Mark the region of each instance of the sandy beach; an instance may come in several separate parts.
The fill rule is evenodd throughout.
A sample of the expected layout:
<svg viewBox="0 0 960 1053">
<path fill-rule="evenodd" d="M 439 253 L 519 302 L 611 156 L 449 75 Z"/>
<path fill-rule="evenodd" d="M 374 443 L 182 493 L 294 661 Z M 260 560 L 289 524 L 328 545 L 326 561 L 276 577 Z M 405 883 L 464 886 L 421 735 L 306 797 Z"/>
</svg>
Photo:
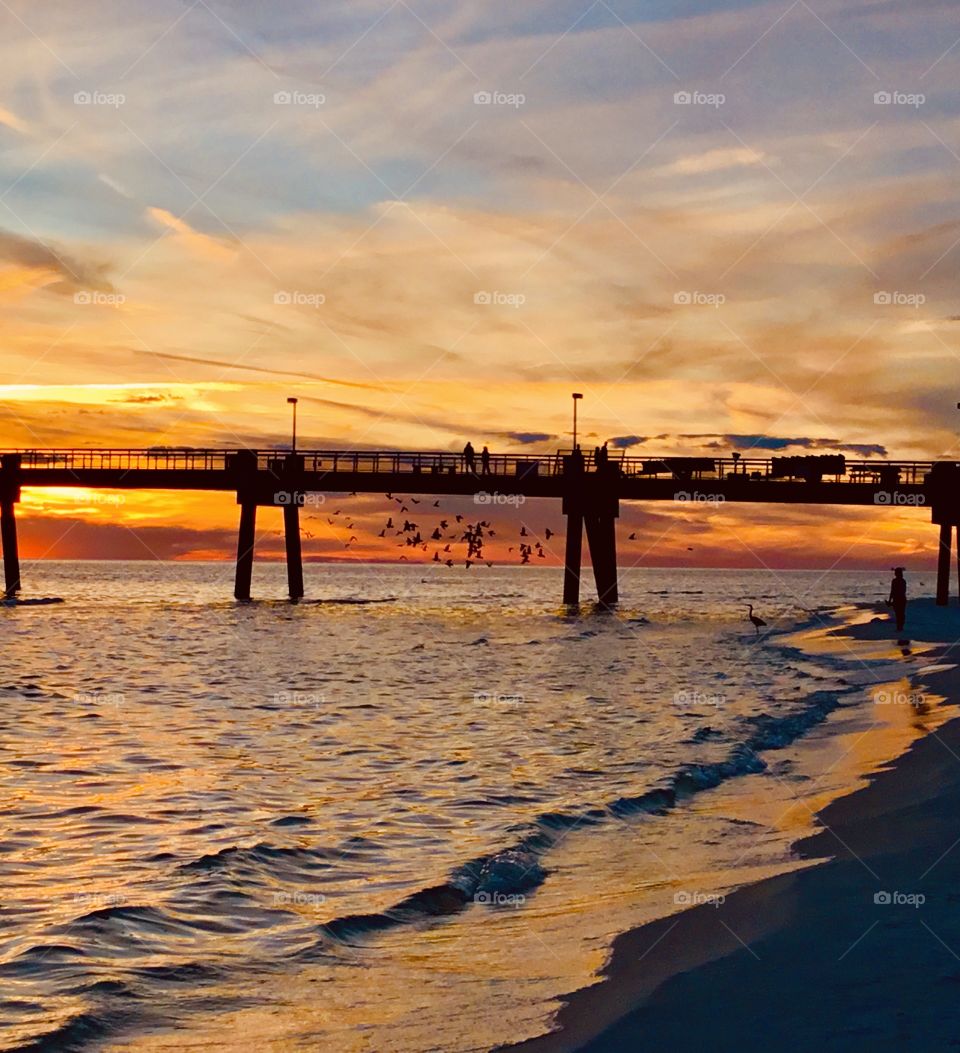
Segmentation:
<svg viewBox="0 0 960 1053">
<path fill-rule="evenodd" d="M 510 1047 L 514 1053 L 554 1053 L 558 1051 L 741 1050 L 763 1044 L 777 1050 L 945 1050 L 960 1045 L 954 1021 L 942 1008 L 960 981 L 960 774 L 960 720 L 953 719 L 918 739 L 900 758 L 870 775 L 867 786 L 832 802 L 818 814 L 819 832 L 794 846 L 799 859 L 821 862 L 738 890 L 719 904 L 704 904 L 622 934 L 616 941 L 600 983 L 569 995 L 558 1015 L 554 1033 Z M 960 610 L 919 599 L 911 604 L 905 633 L 898 635 L 884 608 L 853 611 L 846 624 L 815 634 L 861 650 L 872 658 L 923 655 L 926 664 L 905 693 L 881 700 L 921 710 L 960 697 L 960 675 L 950 664 L 960 632 Z"/>
</svg>

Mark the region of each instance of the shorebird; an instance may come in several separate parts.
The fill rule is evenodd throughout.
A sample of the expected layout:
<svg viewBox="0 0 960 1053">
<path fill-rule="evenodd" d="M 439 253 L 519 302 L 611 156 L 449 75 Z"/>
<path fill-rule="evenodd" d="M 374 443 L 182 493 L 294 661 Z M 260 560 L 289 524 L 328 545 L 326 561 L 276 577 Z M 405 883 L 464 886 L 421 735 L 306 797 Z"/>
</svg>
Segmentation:
<svg viewBox="0 0 960 1053">
<path fill-rule="evenodd" d="M 767 624 L 764 620 L 753 614 L 753 605 L 748 603 L 748 615 L 749 619 L 753 624 L 756 630 L 757 635 L 759 635 L 760 628 L 766 626 Z"/>
</svg>

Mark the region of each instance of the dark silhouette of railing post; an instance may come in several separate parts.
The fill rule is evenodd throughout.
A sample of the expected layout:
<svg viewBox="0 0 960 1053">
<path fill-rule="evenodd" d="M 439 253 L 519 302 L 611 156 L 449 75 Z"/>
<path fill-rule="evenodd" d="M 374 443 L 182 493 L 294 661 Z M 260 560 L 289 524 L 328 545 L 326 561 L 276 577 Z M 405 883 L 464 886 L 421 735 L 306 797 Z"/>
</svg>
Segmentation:
<svg viewBox="0 0 960 1053">
<path fill-rule="evenodd" d="M 240 507 L 234 596 L 239 601 L 249 601 L 251 597 L 252 572 L 254 557 L 257 503 L 254 491 L 257 471 L 257 457 L 255 451 L 240 451 L 227 457 L 227 468 L 235 474 L 237 489 L 237 501 Z"/>
<path fill-rule="evenodd" d="M 290 453 L 285 460 L 285 477 L 290 486 L 287 492 L 287 502 L 283 507 L 285 546 L 289 597 L 295 601 L 303 597 L 304 593 L 301 540 L 299 525 L 299 501 L 302 495 L 302 480 L 304 461 L 301 455 Z"/>
<path fill-rule="evenodd" d="M 15 515 L 15 506 L 20 498 L 19 472 L 21 464 L 21 456 L 17 454 L 5 454 L 0 461 L 0 539 L 4 568 L 5 596 L 11 597 L 20 591 L 21 583 L 17 531 Z"/>
</svg>

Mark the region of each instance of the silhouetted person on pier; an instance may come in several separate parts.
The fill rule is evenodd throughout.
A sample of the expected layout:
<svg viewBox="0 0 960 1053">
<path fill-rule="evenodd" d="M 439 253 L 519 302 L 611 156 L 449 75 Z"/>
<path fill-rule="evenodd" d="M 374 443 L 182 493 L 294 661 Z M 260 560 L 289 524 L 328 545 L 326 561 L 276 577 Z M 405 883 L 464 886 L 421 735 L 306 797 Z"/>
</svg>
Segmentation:
<svg viewBox="0 0 960 1053">
<path fill-rule="evenodd" d="M 894 577 L 891 582 L 890 593 L 887 602 L 893 608 L 896 621 L 896 627 L 898 631 L 902 631 L 904 627 L 907 600 L 906 589 L 906 582 L 903 575 L 904 567 L 895 567 L 894 572 Z"/>
<path fill-rule="evenodd" d="M 475 472 L 475 453 L 474 448 L 470 442 L 468 441 L 464 447 L 463 454 L 466 472 Z"/>
<path fill-rule="evenodd" d="M 483 475 L 490 475 L 490 453 L 488 448 L 485 444 L 481 453 L 481 469 Z"/>
<path fill-rule="evenodd" d="M 602 451 L 599 445 L 594 448 L 594 467 L 596 471 L 600 471 L 602 464 Z"/>
</svg>

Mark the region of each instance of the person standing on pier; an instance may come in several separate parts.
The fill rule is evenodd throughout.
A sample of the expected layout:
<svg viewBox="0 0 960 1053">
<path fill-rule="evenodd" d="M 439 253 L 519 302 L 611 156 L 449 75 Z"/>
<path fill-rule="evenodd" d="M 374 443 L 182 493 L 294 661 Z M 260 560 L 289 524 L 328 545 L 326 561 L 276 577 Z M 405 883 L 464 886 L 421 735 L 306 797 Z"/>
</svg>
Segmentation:
<svg viewBox="0 0 960 1053">
<path fill-rule="evenodd" d="M 906 582 L 903 575 L 904 567 L 894 567 L 894 577 L 891 582 L 890 592 L 887 602 L 893 608 L 896 621 L 896 627 L 899 632 L 904 628 L 907 599 L 906 590 Z"/>
<path fill-rule="evenodd" d="M 475 450 L 470 441 L 468 441 L 464 447 L 463 454 L 466 472 L 473 473 L 475 470 Z"/>
<path fill-rule="evenodd" d="M 490 475 L 490 453 L 488 447 L 485 445 L 482 450 L 481 455 L 481 471 L 483 475 Z"/>
</svg>

